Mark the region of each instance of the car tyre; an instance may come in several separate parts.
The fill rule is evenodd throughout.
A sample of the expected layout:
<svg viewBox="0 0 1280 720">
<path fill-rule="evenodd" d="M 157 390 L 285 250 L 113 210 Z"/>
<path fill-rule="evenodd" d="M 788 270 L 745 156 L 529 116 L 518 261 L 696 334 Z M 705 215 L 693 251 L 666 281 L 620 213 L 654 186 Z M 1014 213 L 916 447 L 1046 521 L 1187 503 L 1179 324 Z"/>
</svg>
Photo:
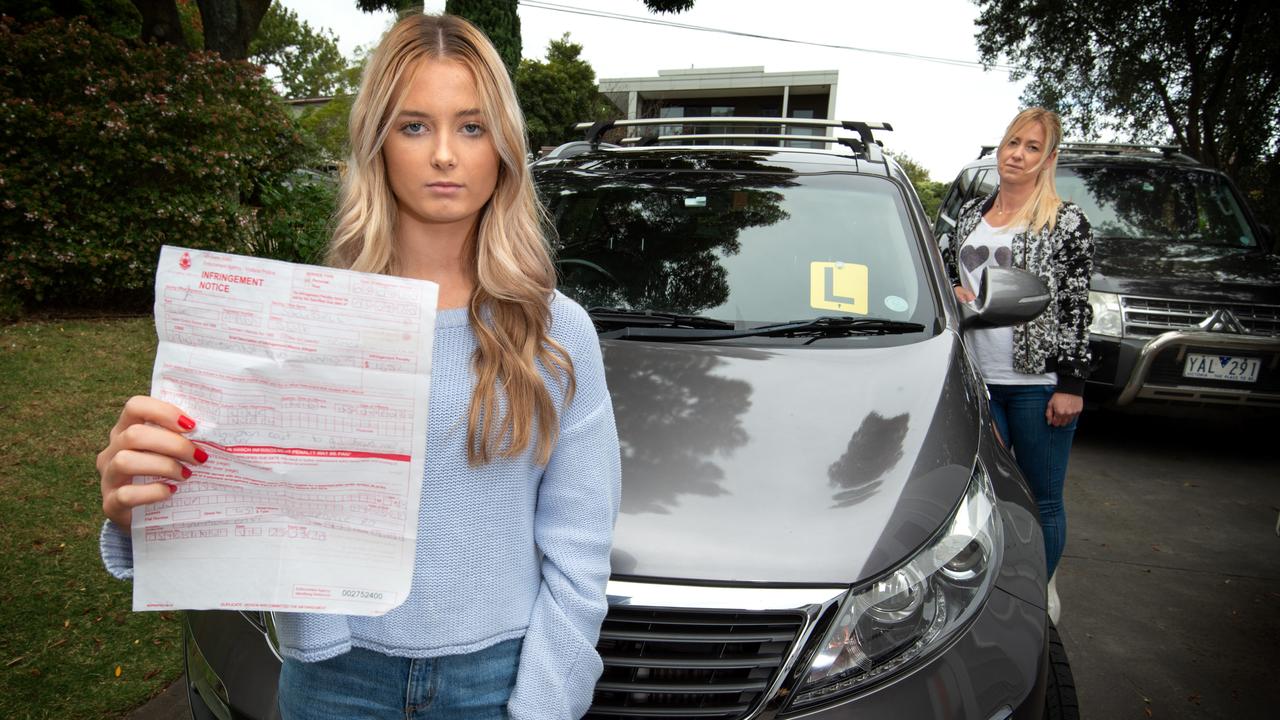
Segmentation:
<svg viewBox="0 0 1280 720">
<path fill-rule="evenodd" d="M 1061 638 L 1054 624 L 1050 622 L 1048 626 L 1048 646 L 1049 662 L 1044 715 L 1045 720 L 1079 720 L 1080 716 L 1076 690 L 1066 651 Z"/>
</svg>

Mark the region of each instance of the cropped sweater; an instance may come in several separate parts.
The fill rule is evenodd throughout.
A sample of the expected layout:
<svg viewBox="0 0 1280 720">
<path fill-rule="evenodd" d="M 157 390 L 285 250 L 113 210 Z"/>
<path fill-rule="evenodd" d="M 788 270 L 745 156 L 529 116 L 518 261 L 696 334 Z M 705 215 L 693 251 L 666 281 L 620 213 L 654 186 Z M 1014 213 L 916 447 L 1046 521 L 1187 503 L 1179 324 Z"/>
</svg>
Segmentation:
<svg viewBox="0 0 1280 720">
<path fill-rule="evenodd" d="M 508 707 L 512 719 L 575 719 L 585 714 L 603 664 L 594 648 L 607 607 L 605 588 L 610 572 L 609 554 L 620 497 L 619 445 L 597 337 L 592 322 L 580 306 L 557 292 L 551 306 L 550 336 L 564 348 L 573 362 L 576 384 L 572 399 L 566 405 L 564 387 L 542 368 L 543 378 L 559 412 L 560 436 L 547 466 L 537 466 L 532 447 L 516 458 L 499 458 L 475 469 L 467 464 L 467 416 L 475 379 L 471 363 L 476 344 L 465 307 L 440 311 L 436 321 L 426 457 L 412 589 L 402 605 L 379 617 L 285 613 L 275 614 L 282 655 L 302 661 L 319 661 L 337 656 L 356 646 L 396 656 L 433 657 L 474 652 L 509 639 L 524 637 L 517 679 Z M 120 579 L 133 577 L 131 537 L 108 520 L 101 535 L 101 552 L 108 570 Z"/>
<path fill-rule="evenodd" d="M 1014 327 L 1013 370 L 1025 374 L 1058 373 L 1057 392 L 1082 395 L 1091 365 L 1088 328 L 1093 319 L 1088 294 L 1093 265 L 1094 239 L 1088 219 L 1077 205 L 1064 201 L 1058 209 L 1054 229 L 1043 228 L 1034 234 L 1024 230 L 1015 234 L 1011 241 L 1012 265 L 1038 276 L 1045 282 L 1051 296 L 1048 308 L 1034 320 Z M 960 285 L 958 261 L 959 249 L 994 203 L 998 191 L 983 198 L 972 199 L 960 209 L 953 234 L 939 238 L 943 258 L 952 285 Z"/>
</svg>

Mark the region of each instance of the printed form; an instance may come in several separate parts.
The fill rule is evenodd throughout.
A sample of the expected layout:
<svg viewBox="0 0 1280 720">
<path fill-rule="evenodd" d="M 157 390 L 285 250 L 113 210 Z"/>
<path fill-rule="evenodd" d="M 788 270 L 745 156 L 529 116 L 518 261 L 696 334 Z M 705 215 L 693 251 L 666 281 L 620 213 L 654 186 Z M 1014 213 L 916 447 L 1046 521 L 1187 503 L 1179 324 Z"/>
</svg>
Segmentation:
<svg viewBox="0 0 1280 720">
<path fill-rule="evenodd" d="M 427 405 L 438 288 L 435 283 L 165 246 L 156 276 L 155 319 L 159 342 L 152 379 L 152 395 L 183 408 L 198 424 L 189 437 L 210 456 L 168 501 L 134 509 L 132 529 L 135 567 L 134 610 L 231 609 L 380 615 L 404 602 L 411 584 L 426 441 Z"/>
</svg>

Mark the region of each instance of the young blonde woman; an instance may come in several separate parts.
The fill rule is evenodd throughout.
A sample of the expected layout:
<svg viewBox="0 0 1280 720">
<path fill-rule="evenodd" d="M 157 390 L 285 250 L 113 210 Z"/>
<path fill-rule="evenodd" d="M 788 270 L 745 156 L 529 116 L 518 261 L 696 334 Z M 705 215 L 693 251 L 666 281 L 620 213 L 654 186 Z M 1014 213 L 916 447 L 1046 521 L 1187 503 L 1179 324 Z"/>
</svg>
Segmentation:
<svg viewBox="0 0 1280 720">
<path fill-rule="evenodd" d="M 371 57 L 349 120 L 352 150 L 329 260 L 336 266 L 435 281 L 440 288 L 433 361 L 427 453 L 412 590 L 405 604 L 380 617 L 298 614 L 276 616 L 283 657 L 278 700 L 283 718 L 578 718 L 585 713 L 602 666 L 594 647 L 607 606 L 605 596 L 613 524 L 619 504 L 619 449 L 596 333 L 584 310 L 554 290 L 554 272 L 526 162 L 524 126 L 513 88 L 496 51 L 478 29 L 458 18 L 416 15 L 400 20 Z M 128 401 L 98 461 L 105 514 L 101 549 L 109 571 L 131 577 L 130 513 L 134 507 L 167 499 L 206 455 L 185 437 L 202 419 L 152 397 Z M 164 475 L 170 483 L 134 484 L 137 475 Z"/>
<path fill-rule="evenodd" d="M 989 196 L 968 202 L 960 211 L 954 236 L 944 246 L 943 254 L 958 300 L 973 301 L 984 269 L 993 265 L 1022 268 L 1037 275 L 1046 282 L 1052 297 L 1048 308 L 1038 319 L 1018 327 L 975 330 L 967 333 L 966 344 L 975 356 L 990 393 L 992 413 L 1000 433 L 1013 452 L 1036 497 L 1044 535 L 1048 573 L 1052 577 L 1065 546 L 1066 524 L 1063 490 L 1070 447 L 1083 402 L 1082 395 L 1090 361 L 1087 329 L 1092 319 L 1088 295 L 1094 243 L 1089 221 L 1078 207 L 1059 198 L 1054 181 L 1061 130 L 1059 116 L 1040 107 L 1021 111 L 1007 128 L 997 152 L 998 189 Z"/>
</svg>

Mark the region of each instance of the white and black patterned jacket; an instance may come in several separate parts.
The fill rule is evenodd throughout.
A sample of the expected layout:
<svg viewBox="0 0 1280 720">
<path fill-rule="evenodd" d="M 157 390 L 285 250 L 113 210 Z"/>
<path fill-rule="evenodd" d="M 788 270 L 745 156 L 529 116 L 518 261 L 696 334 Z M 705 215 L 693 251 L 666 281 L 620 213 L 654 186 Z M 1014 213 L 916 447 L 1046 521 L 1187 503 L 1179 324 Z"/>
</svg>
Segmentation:
<svg viewBox="0 0 1280 720">
<path fill-rule="evenodd" d="M 1013 370 L 1031 375 L 1055 371 L 1058 375 L 1057 391 L 1081 395 L 1089 372 L 1090 358 L 1087 330 L 1093 318 L 1088 299 L 1089 282 L 1093 266 L 1094 239 L 1089 221 L 1079 207 L 1069 202 L 1063 202 L 1059 209 L 1054 230 L 1050 232 L 1047 227 L 1034 234 L 1022 231 L 1011 239 L 1012 265 L 1037 275 L 1047 284 L 1051 299 L 1047 310 L 1033 321 L 1014 327 Z M 961 207 L 953 235 L 939 238 L 947 271 L 953 285 L 959 285 L 958 248 L 978 225 L 983 215 L 993 204 L 998 191 L 984 198 L 975 198 Z"/>
</svg>

